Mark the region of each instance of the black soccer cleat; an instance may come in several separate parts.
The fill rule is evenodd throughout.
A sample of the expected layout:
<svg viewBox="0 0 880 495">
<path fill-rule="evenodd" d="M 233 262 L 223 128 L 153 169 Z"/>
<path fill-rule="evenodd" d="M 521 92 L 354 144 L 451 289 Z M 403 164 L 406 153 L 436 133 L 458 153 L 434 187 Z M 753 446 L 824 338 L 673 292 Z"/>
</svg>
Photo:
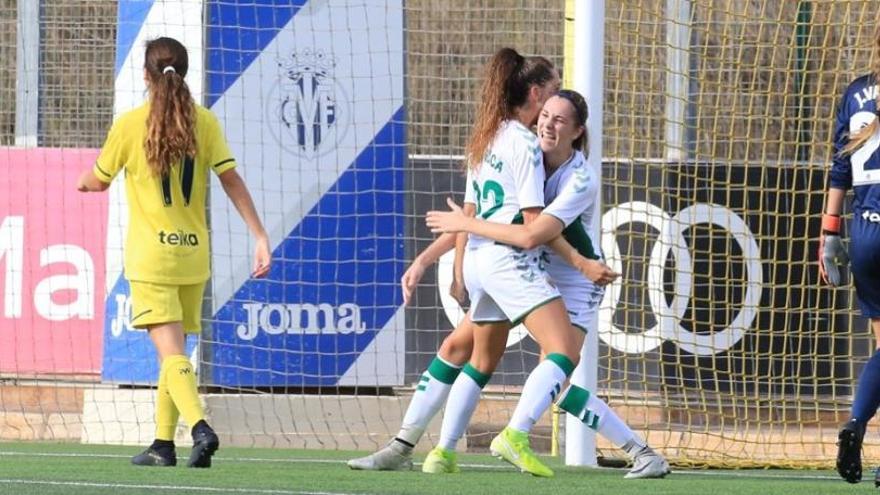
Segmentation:
<svg viewBox="0 0 880 495">
<path fill-rule="evenodd" d="M 188 462 L 187 466 L 195 468 L 210 468 L 212 464 L 211 458 L 219 448 L 219 439 L 211 427 L 201 420 L 193 429 L 193 447 Z"/>
<path fill-rule="evenodd" d="M 862 442 L 865 431 L 865 427 L 853 420 L 849 420 L 841 429 L 838 438 L 838 453 L 836 463 L 836 469 L 840 476 L 846 481 L 850 483 L 858 483 L 862 478 L 862 463 L 861 458 Z"/>
<path fill-rule="evenodd" d="M 170 455 L 165 451 L 156 450 L 152 446 L 147 448 L 144 452 L 135 456 L 131 460 L 132 464 L 140 466 L 163 467 L 172 467 L 177 465 L 177 459 L 174 450 L 170 450 Z"/>
</svg>

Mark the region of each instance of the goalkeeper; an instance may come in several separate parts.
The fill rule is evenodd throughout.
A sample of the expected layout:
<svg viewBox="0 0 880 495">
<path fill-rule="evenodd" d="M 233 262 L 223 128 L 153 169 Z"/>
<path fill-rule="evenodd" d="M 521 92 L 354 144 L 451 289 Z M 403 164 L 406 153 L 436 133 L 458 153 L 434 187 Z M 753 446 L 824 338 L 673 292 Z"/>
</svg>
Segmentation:
<svg viewBox="0 0 880 495">
<path fill-rule="evenodd" d="M 880 76 L 878 72 L 857 78 L 846 90 L 837 110 L 834 138 L 834 154 L 822 223 L 819 250 L 819 271 L 824 282 L 836 287 L 841 285 L 841 270 L 851 258 L 852 273 L 861 314 L 870 320 L 876 343 L 880 341 L 880 216 L 880 157 L 877 152 L 880 141 L 880 128 L 878 124 L 877 81 Z M 840 429 L 836 467 L 841 477 L 848 482 L 857 483 L 862 477 L 861 448 L 867 422 L 874 416 L 880 404 L 880 351 L 875 350 L 873 356 L 868 360 L 859 377 L 851 413 L 851 419 Z M 850 236 L 849 256 L 842 244 L 840 235 L 841 215 L 845 193 L 849 188 L 853 189 L 853 219 L 850 225 Z M 875 479 L 875 484 L 880 484 L 880 479 Z"/>
</svg>

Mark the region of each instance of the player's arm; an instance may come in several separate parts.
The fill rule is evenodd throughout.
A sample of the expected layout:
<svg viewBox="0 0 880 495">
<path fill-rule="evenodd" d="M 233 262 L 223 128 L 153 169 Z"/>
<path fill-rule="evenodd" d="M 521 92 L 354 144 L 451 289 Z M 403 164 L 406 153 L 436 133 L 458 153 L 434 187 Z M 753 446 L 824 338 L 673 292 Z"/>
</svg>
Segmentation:
<svg viewBox="0 0 880 495">
<path fill-rule="evenodd" d="M 846 191 L 842 189 L 832 187 L 827 191 L 824 215 L 830 215 L 839 216 L 841 215 Z"/>
<path fill-rule="evenodd" d="M 593 282 L 599 285 L 605 285 L 612 282 L 617 279 L 620 275 L 602 261 L 585 257 L 562 236 L 560 235 L 545 244 L 559 255 L 562 259 L 577 269 L 580 273 Z"/>
<path fill-rule="evenodd" d="M 456 233 L 455 252 L 453 267 L 453 279 L 449 290 L 452 297 L 462 306 L 466 305 L 467 299 L 467 290 L 464 282 L 463 265 L 464 254 L 468 236 L 465 232 Z M 473 218 L 476 213 L 476 207 L 474 203 L 465 203 L 462 210 L 465 216 Z"/>
<path fill-rule="evenodd" d="M 110 184 L 116 175 L 123 167 L 127 160 L 130 144 L 126 138 L 128 134 L 124 129 L 125 125 L 124 118 L 113 123 L 94 165 L 90 168 L 82 171 L 77 180 L 77 189 L 81 192 L 102 192 L 108 189 Z"/>
<path fill-rule="evenodd" d="M 219 174 L 219 179 L 225 192 L 239 213 L 256 240 L 254 264 L 252 272 L 252 276 L 257 278 L 265 276 L 269 271 L 271 263 L 271 253 L 268 236 L 258 215 L 251 196 L 243 180 L 233 167 Z"/>
<path fill-rule="evenodd" d="M 426 270 L 444 254 L 449 251 L 454 247 L 457 234 L 447 233 L 440 236 L 436 239 L 414 259 L 401 278 L 401 286 L 404 304 L 409 305 L 415 290 Z"/>
<path fill-rule="evenodd" d="M 822 217 L 819 245 L 819 270 L 822 281 L 835 287 L 841 285 L 841 269 L 849 263 L 849 257 L 840 237 L 841 214 L 845 193 L 844 189 L 832 188 L 827 191 L 826 198 L 825 212 Z"/>
<path fill-rule="evenodd" d="M 467 232 L 520 248 L 529 249 L 545 244 L 552 249 L 565 261 L 573 266 L 595 283 L 605 285 L 620 276 L 601 261 L 588 259 L 582 255 L 561 236 L 564 225 L 554 215 L 542 214 L 540 208 L 529 208 L 522 210 L 524 225 L 494 223 L 464 215 L 459 206 L 449 199 L 448 203 L 452 211 L 429 211 L 426 217 L 427 226 L 435 233 Z"/>
<path fill-rule="evenodd" d="M 512 225 L 486 221 L 466 214 L 464 210 L 451 199 L 446 199 L 451 211 L 429 211 L 426 216 L 426 223 L 433 233 L 454 233 L 463 232 L 470 233 L 495 240 L 499 242 L 524 249 L 531 249 L 546 243 L 555 237 L 560 235 L 562 231 L 562 226 L 556 218 L 548 215 L 540 215 L 540 208 L 528 208 L 521 211 L 525 223 L 521 225 Z"/>
<path fill-rule="evenodd" d="M 401 284 L 404 304 L 408 305 L 418 284 L 423 276 L 425 271 L 442 256 L 454 248 L 458 247 L 459 240 L 463 240 L 462 249 L 462 260 L 467 237 L 467 233 L 443 233 L 420 253 L 416 257 L 411 263 L 401 278 Z M 455 276 L 463 278 L 457 249 L 456 254 L 456 264 L 460 265 L 453 267 L 460 272 L 454 276 L 453 284 L 456 283 Z M 465 205 L 466 212 L 469 205 Z M 473 210 L 473 204 L 469 208 Z"/>
<path fill-rule="evenodd" d="M 449 288 L 449 294 L 462 308 L 466 305 L 468 297 L 466 286 L 464 280 L 463 263 L 468 237 L 467 233 L 460 232 L 456 234 L 453 264 L 453 274 L 452 281 Z M 463 214 L 468 217 L 474 217 L 476 214 L 476 207 L 478 199 L 476 192 L 472 167 L 468 167 L 465 182 L 465 194 L 464 199 Z"/>
<path fill-rule="evenodd" d="M 102 192 L 108 189 L 110 184 L 109 182 L 104 182 L 96 177 L 96 176 L 92 169 L 85 169 L 80 175 L 77 182 L 77 189 L 81 192 Z"/>
<path fill-rule="evenodd" d="M 523 226 L 516 225 L 502 226 L 507 227 L 525 227 L 531 236 L 526 238 L 531 241 L 538 241 L 535 246 L 544 244 L 558 254 L 561 259 L 574 267 L 590 280 L 599 285 L 605 285 L 614 281 L 620 274 L 615 272 L 603 262 L 585 257 L 561 235 L 563 228 L 563 221 L 551 214 L 544 214 L 538 207 L 522 211 L 524 222 Z M 547 221 L 548 218 L 554 219 L 556 227 L 550 227 L 551 222 Z M 539 221 L 547 226 L 540 226 L 536 225 Z M 547 236 L 553 237 L 545 242 Z"/>
<path fill-rule="evenodd" d="M 199 137 L 201 141 L 200 147 L 203 151 L 201 158 L 218 178 L 226 194 L 244 221 L 256 241 L 251 275 L 257 278 L 267 276 L 271 266 L 271 250 L 267 233 L 258 215 L 251 195 L 244 181 L 235 169 L 237 165 L 230 150 L 219 121 L 213 113 L 205 109 L 198 114 L 198 122 L 201 127 Z"/>
<path fill-rule="evenodd" d="M 819 244 L 818 262 L 820 275 L 823 281 L 833 286 L 839 286 L 841 282 L 841 268 L 845 267 L 849 260 L 848 255 L 840 237 L 841 216 L 846 192 L 852 185 L 852 176 L 851 155 L 843 151 L 849 140 L 849 118 L 847 107 L 848 90 L 839 104 L 835 126 L 834 145 L 834 157 L 829 177 L 829 186 L 826 195 L 825 208 L 822 217 Z"/>
</svg>

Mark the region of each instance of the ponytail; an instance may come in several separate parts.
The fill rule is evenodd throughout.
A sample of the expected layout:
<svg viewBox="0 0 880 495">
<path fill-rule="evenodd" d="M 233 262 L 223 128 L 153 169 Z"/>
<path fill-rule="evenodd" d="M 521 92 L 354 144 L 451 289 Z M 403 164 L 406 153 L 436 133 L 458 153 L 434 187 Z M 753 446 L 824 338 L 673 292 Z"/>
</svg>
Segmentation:
<svg viewBox="0 0 880 495">
<path fill-rule="evenodd" d="M 184 79 L 188 68 L 188 58 L 185 47 L 172 38 L 158 38 L 147 43 L 145 67 L 149 80 L 150 110 L 147 122 L 147 132 L 144 144 L 147 160 L 152 170 L 158 175 L 163 176 L 168 174 L 173 164 L 179 162 L 186 156 L 194 157 L 196 152 L 195 125 L 195 105 L 190 91 Z"/>
<path fill-rule="evenodd" d="M 544 84 L 555 76 L 553 65 L 544 57 L 524 57 L 512 48 L 502 48 L 493 55 L 486 67 L 474 126 L 466 148 L 465 159 L 465 167 L 477 167 L 491 143 L 500 125 L 504 120 L 512 117 L 516 108 L 526 103 L 531 86 Z"/>
</svg>

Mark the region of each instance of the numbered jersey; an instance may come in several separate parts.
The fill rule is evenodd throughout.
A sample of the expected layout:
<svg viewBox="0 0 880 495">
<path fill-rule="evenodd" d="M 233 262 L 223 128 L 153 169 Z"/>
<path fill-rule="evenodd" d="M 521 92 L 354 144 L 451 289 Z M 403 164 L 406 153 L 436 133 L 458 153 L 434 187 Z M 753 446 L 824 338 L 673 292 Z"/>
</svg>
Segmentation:
<svg viewBox="0 0 880 495">
<path fill-rule="evenodd" d="M 126 278 L 137 281 L 181 285 L 195 284 L 207 280 L 210 274 L 209 253 L 209 240 L 206 218 L 206 201 L 210 171 L 219 174 L 236 167 L 219 123 L 211 111 L 196 105 L 196 157 L 186 157 L 173 165 L 169 174 L 163 177 L 156 175 L 148 165 L 144 148 L 149 103 L 119 116 L 113 124 L 93 170 L 97 178 L 108 184 L 123 169 L 129 216 L 129 220 L 124 255 L 124 267 Z"/>
<path fill-rule="evenodd" d="M 831 187 L 847 190 L 852 188 L 854 193 L 853 207 L 855 216 L 866 215 L 870 218 L 873 213 L 880 222 L 880 156 L 877 151 L 880 146 L 880 131 L 875 132 L 863 145 L 852 154 L 842 156 L 840 152 L 847 144 L 851 135 L 877 118 L 877 109 L 875 99 L 878 87 L 870 74 L 857 79 L 851 83 L 845 92 L 837 110 L 837 117 L 835 126 L 834 159 L 829 179 Z"/>
<path fill-rule="evenodd" d="M 503 123 L 500 127 L 480 166 L 475 169 L 471 166 L 468 171 L 465 203 L 475 203 L 477 217 L 493 222 L 511 224 L 522 209 L 544 206 L 543 184 L 545 175 L 543 165 L 543 156 L 536 136 L 522 124 L 517 121 L 510 120 Z M 495 242 L 490 239 L 470 234 L 467 248 L 475 248 Z"/>
</svg>

